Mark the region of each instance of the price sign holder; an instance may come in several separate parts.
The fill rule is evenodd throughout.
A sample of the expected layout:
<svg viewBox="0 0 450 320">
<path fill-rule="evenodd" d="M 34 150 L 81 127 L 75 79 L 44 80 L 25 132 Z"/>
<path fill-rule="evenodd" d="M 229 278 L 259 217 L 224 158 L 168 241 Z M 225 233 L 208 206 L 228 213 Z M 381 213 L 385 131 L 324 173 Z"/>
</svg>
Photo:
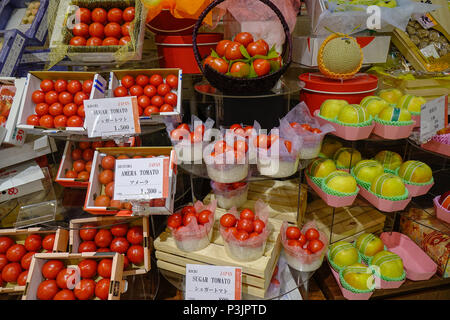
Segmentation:
<svg viewBox="0 0 450 320">
<path fill-rule="evenodd" d="M 186 266 L 186 283 L 185 300 L 242 300 L 242 268 L 237 267 L 188 264 Z"/>
<path fill-rule="evenodd" d="M 421 106 L 420 123 L 420 135 L 419 139 L 420 143 L 424 143 L 430 140 L 434 136 L 436 135 L 439 130 L 443 129 L 447 126 L 448 122 L 448 95 L 445 95 L 433 100 L 426 103 Z"/>
<path fill-rule="evenodd" d="M 122 201 L 137 200 L 147 200 L 161 198 L 167 198 L 169 195 L 169 173 L 170 157 L 158 157 L 155 158 L 121 159 L 115 161 L 114 199 Z"/>
<path fill-rule="evenodd" d="M 110 98 L 85 100 L 84 103 L 86 117 L 85 118 L 85 123 L 89 138 L 96 137 L 108 138 L 118 136 L 130 136 L 138 134 L 141 132 L 139 121 L 139 114 L 137 101 L 137 97 L 121 97 L 117 98 Z"/>
</svg>

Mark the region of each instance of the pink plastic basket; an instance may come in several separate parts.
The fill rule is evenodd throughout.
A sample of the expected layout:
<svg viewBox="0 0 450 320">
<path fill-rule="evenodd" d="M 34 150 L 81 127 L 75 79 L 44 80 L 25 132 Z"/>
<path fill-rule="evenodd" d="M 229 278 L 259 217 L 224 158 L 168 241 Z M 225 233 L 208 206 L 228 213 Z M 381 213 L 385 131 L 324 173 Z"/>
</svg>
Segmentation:
<svg viewBox="0 0 450 320">
<path fill-rule="evenodd" d="M 439 201 L 440 196 L 438 196 L 433 199 L 436 215 L 437 218 L 448 223 L 450 223 L 450 211 L 447 210 L 439 204 L 438 199 Z"/>
<path fill-rule="evenodd" d="M 381 211 L 388 212 L 400 211 L 404 209 L 411 200 L 411 196 L 404 200 L 397 201 L 393 201 L 385 199 L 380 198 L 370 192 L 362 187 L 360 189 L 360 193 L 362 197 L 363 197 L 367 200 L 378 209 Z"/>
<path fill-rule="evenodd" d="M 405 181 L 405 185 L 411 197 L 414 197 L 423 195 L 427 193 L 429 193 L 428 192 L 434 184 L 434 182 L 433 182 L 429 184 L 420 186 L 416 185 L 409 184 L 406 182 Z"/>
<path fill-rule="evenodd" d="M 413 241 L 407 236 L 401 233 L 395 232 L 385 232 L 380 235 L 380 238 L 386 246 L 388 250 L 398 255 L 402 259 L 407 278 L 414 281 L 428 280 L 436 273 L 437 267 L 436 263 Z"/>
<path fill-rule="evenodd" d="M 448 144 L 441 143 L 437 141 L 432 140 L 420 146 L 423 148 L 423 149 L 438 153 L 445 155 L 450 157 L 450 145 Z"/>
<path fill-rule="evenodd" d="M 412 115 L 412 120 L 416 121 L 415 122 L 414 128 L 419 127 L 420 127 L 420 115 Z"/>
<path fill-rule="evenodd" d="M 329 264 L 332 273 L 335 279 L 339 286 L 344 297 L 349 300 L 367 300 L 372 296 L 373 292 L 363 293 L 355 293 L 348 290 L 343 287 L 342 286 L 340 282 L 339 275 Z"/>
<path fill-rule="evenodd" d="M 357 196 L 357 194 L 356 194 L 352 196 L 341 197 L 333 195 L 327 194 L 306 175 L 306 179 L 309 186 L 320 196 L 322 200 L 324 200 L 326 204 L 332 207 L 337 207 L 335 208 L 341 207 L 348 206 L 352 205 Z"/>
<path fill-rule="evenodd" d="M 415 123 L 405 126 L 400 126 L 384 125 L 374 121 L 375 122 L 375 126 L 373 132 L 377 135 L 381 137 L 386 139 L 390 139 L 394 140 L 408 138 L 410 135 L 415 125 Z"/>
</svg>

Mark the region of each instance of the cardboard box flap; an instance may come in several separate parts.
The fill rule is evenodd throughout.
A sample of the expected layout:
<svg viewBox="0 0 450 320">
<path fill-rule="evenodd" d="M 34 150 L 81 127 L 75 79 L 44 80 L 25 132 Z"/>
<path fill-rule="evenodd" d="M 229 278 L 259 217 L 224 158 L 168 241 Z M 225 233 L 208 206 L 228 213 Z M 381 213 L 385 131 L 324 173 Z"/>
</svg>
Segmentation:
<svg viewBox="0 0 450 320">
<path fill-rule="evenodd" d="M 20 186 L 34 181 L 39 180 L 44 178 L 44 174 L 39 166 L 35 161 L 30 161 L 25 163 L 2 170 L 0 170 L 0 191 L 6 190 L 11 188 Z"/>
</svg>

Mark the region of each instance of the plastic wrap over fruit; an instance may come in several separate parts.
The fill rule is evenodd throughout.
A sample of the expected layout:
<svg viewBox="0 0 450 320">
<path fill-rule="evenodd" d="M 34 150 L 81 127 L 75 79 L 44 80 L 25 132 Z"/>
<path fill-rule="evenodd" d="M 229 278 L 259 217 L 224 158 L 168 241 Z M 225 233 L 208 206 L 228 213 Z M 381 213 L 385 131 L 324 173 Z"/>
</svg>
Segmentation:
<svg viewBox="0 0 450 320">
<path fill-rule="evenodd" d="M 348 2 L 325 0 L 327 9 L 322 11 L 318 0 L 306 0 L 306 3 L 309 15 L 313 16 L 316 20 L 313 24 L 312 34 L 318 36 L 324 36 L 329 35 L 330 31 L 351 34 L 363 31 L 367 29 L 372 29 L 378 32 L 391 32 L 395 27 L 405 31 L 410 17 L 414 14 L 423 14 L 437 9 L 439 6 L 417 2 L 410 0 L 394 0 L 372 1 L 379 7 L 379 12 L 368 8 L 372 3 L 365 0 L 359 0 Z"/>
<path fill-rule="evenodd" d="M 204 131 L 205 133 L 209 130 L 213 128 L 215 122 L 211 118 L 207 118 L 207 119 L 204 123 L 201 119 L 194 115 L 193 114 L 191 118 L 191 122 L 189 125 L 190 132 L 196 132 L 193 130 L 199 126 L 204 125 Z M 166 126 L 166 130 L 170 138 L 173 145 L 175 145 L 181 142 L 184 144 L 190 144 L 192 140 L 188 139 L 184 139 L 180 140 L 173 139 L 171 134 L 173 130 L 177 129 L 178 122 L 173 122 L 168 116 L 168 119 L 164 119 L 164 122 Z"/>
</svg>

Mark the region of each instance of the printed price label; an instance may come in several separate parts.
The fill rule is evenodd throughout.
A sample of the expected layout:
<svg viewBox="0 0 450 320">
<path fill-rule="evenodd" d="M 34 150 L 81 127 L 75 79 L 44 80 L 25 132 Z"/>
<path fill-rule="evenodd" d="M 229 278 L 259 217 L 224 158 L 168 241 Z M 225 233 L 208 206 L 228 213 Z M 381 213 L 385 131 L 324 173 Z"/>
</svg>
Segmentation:
<svg viewBox="0 0 450 320">
<path fill-rule="evenodd" d="M 242 276 L 242 269 L 237 267 L 204 265 L 186 264 L 186 285 L 185 300 L 241 300 Z"/>
<path fill-rule="evenodd" d="M 141 132 L 139 121 L 137 98 L 135 97 L 121 97 L 119 98 L 112 98 L 85 100 L 84 103 L 86 117 L 85 120 L 86 126 L 88 133 L 88 137 L 110 137 L 137 134 Z"/>
<path fill-rule="evenodd" d="M 448 96 L 446 95 L 433 100 L 426 103 L 421 107 L 420 122 L 420 142 L 424 143 L 431 139 L 439 130 L 444 129 L 447 125 L 448 110 L 447 106 L 448 102 Z"/>
<path fill-rule="evenodd" d="M 116 160 L 115 165 L 114 199 L 117 200 L 145 200 L 168 197 L 169 179 L 168 175 L 169 169 L 169 157 L 161 158 L 122 159 Z"/>
<path fill-rule="evenodd" d="M 433 27 L 436 26 L 436 22 L 433 18 L 429 13 L 425 14 L 420 14 L 414 15 L 415 20 L 425 29 L 428 29 Z"/>
</svg>

